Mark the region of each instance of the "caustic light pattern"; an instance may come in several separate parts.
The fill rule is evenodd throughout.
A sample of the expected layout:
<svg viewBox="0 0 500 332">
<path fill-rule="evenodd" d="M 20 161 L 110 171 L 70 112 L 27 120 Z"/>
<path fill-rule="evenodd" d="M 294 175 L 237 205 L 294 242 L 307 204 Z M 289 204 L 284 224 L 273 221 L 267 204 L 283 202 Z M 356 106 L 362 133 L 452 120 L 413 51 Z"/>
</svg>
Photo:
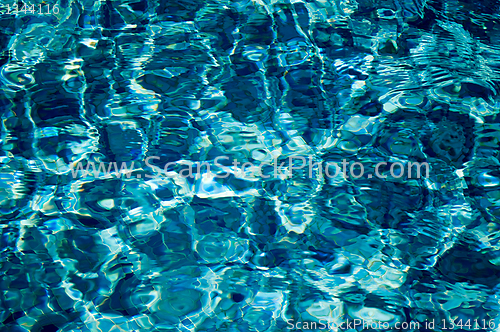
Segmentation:
<svg viewBox="0 0 500 332">
<path fill-rule="evenodd" d="M 444 320 L 449 330 L 489 330 L 500 325 L 500 1 L 449 0 L 122 0 L 53 0 L 24 2 L 1 0 L 0 13 L 0 331 L 260 331 L 285 331 L 322 322 L 330 326 L 346 326 L 346 322 L 375 322 L 390 329 L 417 322 L 429 330 L 440 331 Z M 256 177 L 232 165 L 234 160 L 259 165 L 276 160 L 279 165 L 292 159 L 300 164 L 300 156 L 316 164 L 358 162 L 371 169 L 385 161 L 384 177 L 327 176 L 317 168 L 294 171 L 291 177 Z M 73 165 L 136 165 L 129 176 L 103 175 L 72 177 Z M 209 177 L 203 167 L 190 177 L 165 176 L 161 167 L 172 162 L 170 172 L 179 173 L 192 162 L 213 163 L 217 157 L 227 156 L 225 167 L 210 169 L 221 177 Z M 429 177 L 390 176 L 389 169 L 392 164 L 429 163 Z M 459 320 L 473 323 L 470 328 L 450 324 Z M 264 176 L 275 170 L 262 167 Z M 143 167 L 150 156 L 153 167 Z"/>
</svg>

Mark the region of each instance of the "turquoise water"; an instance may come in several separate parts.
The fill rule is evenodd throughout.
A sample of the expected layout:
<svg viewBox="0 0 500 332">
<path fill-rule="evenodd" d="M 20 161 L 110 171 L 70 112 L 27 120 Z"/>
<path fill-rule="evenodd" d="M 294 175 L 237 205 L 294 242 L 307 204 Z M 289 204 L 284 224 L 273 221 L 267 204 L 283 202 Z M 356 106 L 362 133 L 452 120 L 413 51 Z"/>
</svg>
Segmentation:
<svg viewBox="0 0 500 332">
<path fill-rule="evenodd" d="M 280 1 L 142 0 L 107 1 L 69 0 L 24 3 L 5 0 L 0 4 L 0 230 L 0 331 L 337 331 L 441 331 L 500 330 L 500 115 L 500 2 L 495 1 L 355 0 Z M 344 161 L 361 163 L 369 171 L 363 176 L 326 176 L 320 165 Z M 76 165 L 132 165 L 128 174 L 72 173 Z M 427 163 L 430 172 L 421 178 L 387 171 L 394 164 Z M 272 176 L 274 161 L 282 172 L 298 166 L 300 156 L 317 164 L 284 175 Z M 206 168 L 196 169 L 192 177 L 179 176 L 182 171 L 204 161 L 218 177 L 210 177 Z M 258 166 L 265 178 L 231 165 L 234 161 Z M 372 176 L 377 163 L 385 163 L 384 177 Z M 216 158 L 226 157 L 219 166 Z"/>
</svg>

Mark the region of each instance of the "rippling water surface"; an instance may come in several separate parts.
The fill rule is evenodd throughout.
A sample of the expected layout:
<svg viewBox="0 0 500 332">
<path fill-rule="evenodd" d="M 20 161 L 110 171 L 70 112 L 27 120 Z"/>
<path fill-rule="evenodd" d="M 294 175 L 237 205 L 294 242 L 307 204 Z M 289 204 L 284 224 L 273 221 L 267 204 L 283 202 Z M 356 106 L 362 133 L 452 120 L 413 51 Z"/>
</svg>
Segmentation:
<svg viewBox="0 0 500 332">
<path fill-rule="evenodd" d="M 403 331 L 475 330 L 500 330 L 500 307 L 500 1 L 421 0 L 260 0 L 256 1 L 202 0 L 75 0 L 18 2 L 3 0 L 0 6 L 0 251 L 0 331 L 278 331 L 305 330 L 314 323 L 340 324 L 355 320 L 387 323 L 385 330 L 395 330 L 404 322 L 420 323 Z M 428 162 L 428 177 L 326 177 L 317 164 L 344 160 L 372 167 L 377 163 Z M 286 176 L 265 178 L 214 165 L 216 157 L 226 157 L 226 167 L 235 161 L 257 165 L 310 157 L 317 165 Z M 117 174 L 72 174 L 73 167 L 92 163 L 135 165 L 130 177 Z M 195 162 L 207 162 L 221 178 L 210 178 L 204 168 L 197 169 L 191 178 L 177 175 Z M 368 326 L 343 327 L 339 330 L 369 330 Z M 451 327 L 452 319 L 469 325 Z M 168 174 L 161 171 L 166 163 L 172 163 Z"/>
</svg>

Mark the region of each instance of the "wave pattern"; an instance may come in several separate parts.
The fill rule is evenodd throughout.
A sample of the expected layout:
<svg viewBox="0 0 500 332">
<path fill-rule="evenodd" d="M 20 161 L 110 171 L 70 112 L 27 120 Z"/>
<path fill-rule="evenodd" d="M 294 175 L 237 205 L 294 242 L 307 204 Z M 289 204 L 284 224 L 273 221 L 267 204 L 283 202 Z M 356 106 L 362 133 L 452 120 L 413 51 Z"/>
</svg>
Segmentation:
<svg viewBox="0 0 500 332">
<path fill-rule="evenodd" d="M 420 331 L 441 330 L 443 325 L 424 329 L 425 321 L 479 321 L 482 330 L 500 325 L 500 115 L 500 21 L 498 1 L 424 0 L 319 0 L 315 1 L 109 0 L 104 1 L 72 0 L 33 0 L 30 4 L 60 8 L 58 12 L 9 14 L 16 2 L 7 0 L 0 4 L 0 230 L 0 331 L 289 331 L 290 322 L 325 322 L 338 325 L 353 319 L 385 322 L 393 329 L 403 322 L 420 322 Z M 293 157 L 311 157 L 315 163 L 357 161 L 369 166 L 381 162 L 429 162 L 428 179 L 327 177 L 318 168 L 295 171 L 292 178 L 237 176 L 234 169 L 218 181 L 208 179 L 204 169 L 198 169 L 192 178 L 164 176 L 163 165 L 172 163 L 172 175 L 197 162 L 214 163 L 221 156 L 228 157 L 227 166 L 235 160 L 260 165 L 275 158 L 279 164 Z M 71 177 L 74 164 L 133 162 L 132 177 L 95 176 Z"/>
</svg>

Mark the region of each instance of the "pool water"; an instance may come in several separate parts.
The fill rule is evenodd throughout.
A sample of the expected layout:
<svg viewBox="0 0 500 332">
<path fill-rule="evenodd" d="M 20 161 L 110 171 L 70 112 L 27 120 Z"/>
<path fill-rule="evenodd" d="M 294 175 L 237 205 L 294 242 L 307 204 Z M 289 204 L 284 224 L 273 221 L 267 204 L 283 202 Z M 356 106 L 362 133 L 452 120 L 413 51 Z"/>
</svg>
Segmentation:
<svg viewBox="0 0 500 332">
<path fill-rule="evenodd" d="M 500 330 L 500 24 L 500 2 L 447 0 L 257 0 L 253 1 L 203 0 L 54 0 L 23 2 L 4 0 L 0 5 L 0 253 L 0 331 L 260 331 L 385 331 Z M 330 163 L 357 163 L 355 174 L 326 175 Z M 406 167 L 412 163 L 426 164 L 428 173 L 415 177 Z M 367 172 L 357 177 L 361 164 Z"/>
</svg>

